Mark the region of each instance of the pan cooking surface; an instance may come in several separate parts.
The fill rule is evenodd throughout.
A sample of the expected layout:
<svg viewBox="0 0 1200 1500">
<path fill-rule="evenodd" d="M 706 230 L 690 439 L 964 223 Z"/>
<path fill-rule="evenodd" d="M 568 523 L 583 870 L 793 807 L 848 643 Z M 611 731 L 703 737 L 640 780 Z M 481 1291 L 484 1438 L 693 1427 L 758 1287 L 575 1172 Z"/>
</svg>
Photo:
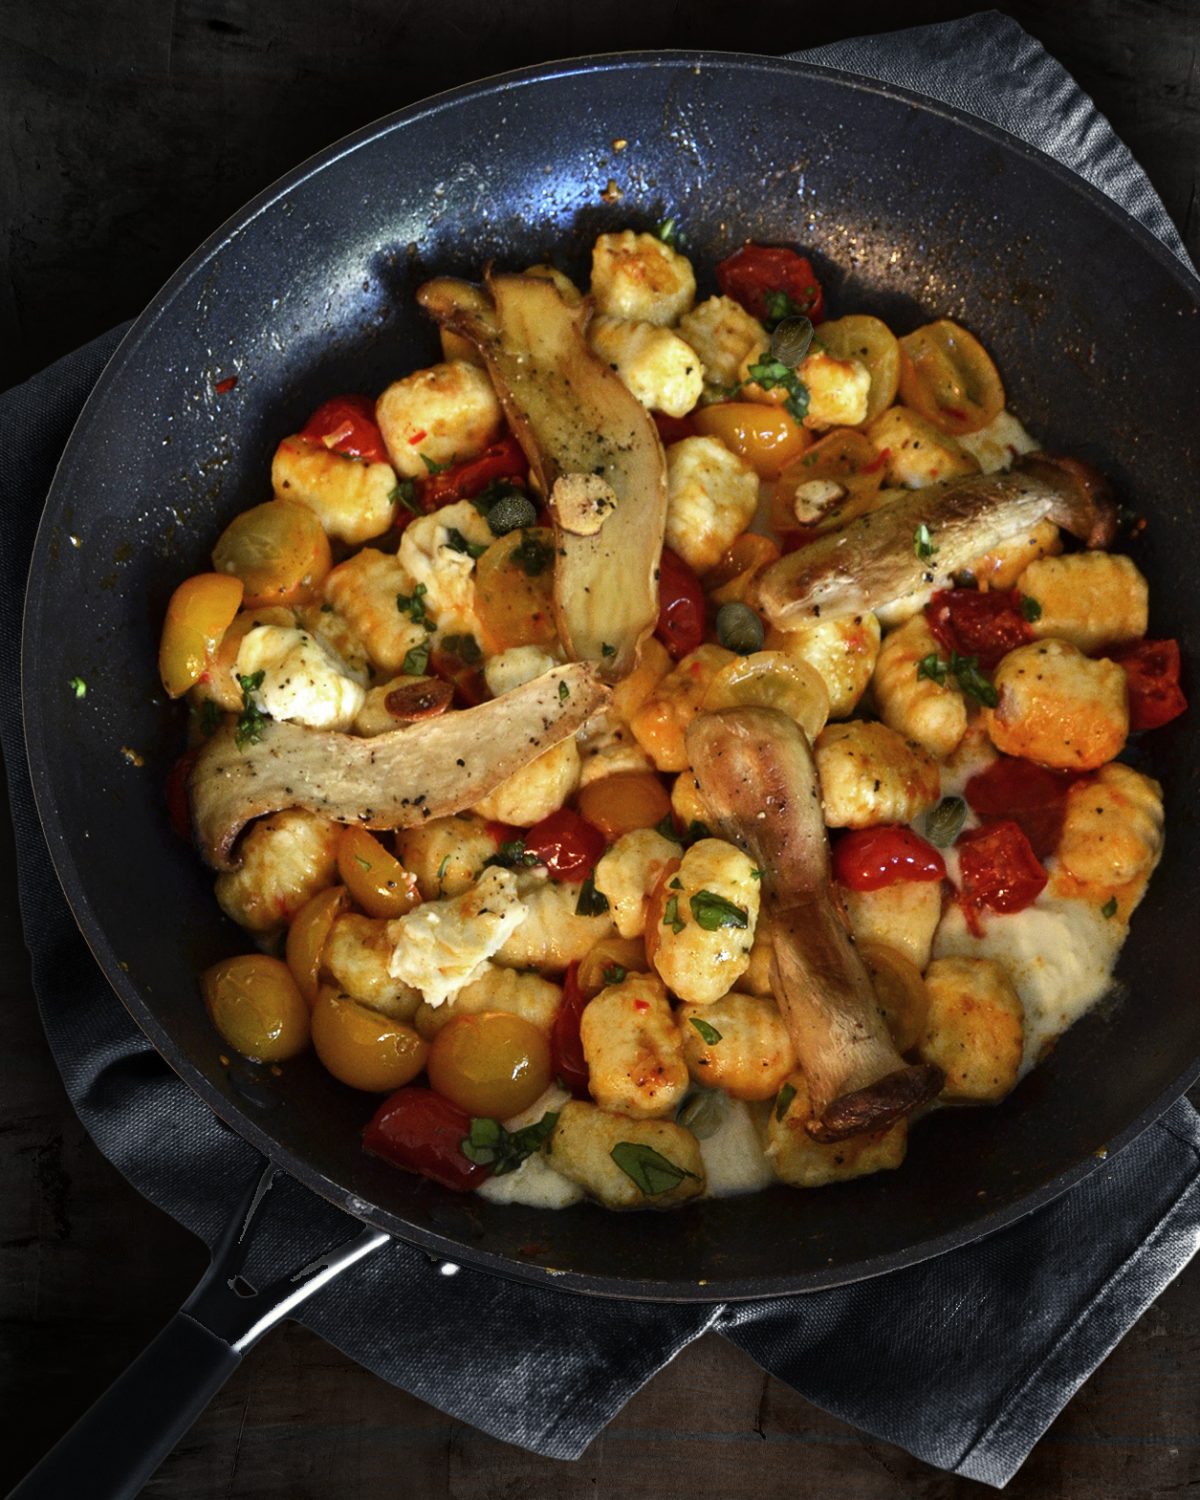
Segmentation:
<svg viewBox="0 0 1200 1500">
<path fill-rule="evenodd" d="M 210 542 L 236 512 L 267 498 L 271 452 L 325 397 L 345 389 L 373 390 L 437 354 L 437 339 L 412 302 L 415 287 L 432 272 L 474 275 L 487 258 L 515 268 L 551 256 L 582 279 L 596 233 L 676 218 L 706 297 L 715 261 L 747 238 L 794 243 L 814 257 L 833 315 L 871 310 L 901 333 L 934 315 L 955 318 L 977 331 L 1001 367 L 1012 407 L 1044 444 L 1095 461 L 1150 521 L 1132 552 L 1151 582 L 1153 635 L 1179 637 L 1190 662 L 1198 635 L 1196 398 L 1200 387 L 1197 285 L 1146 232 L 1055 164 L 987 129 L 891 90 L 779 60 L 670 53 L 553 65 L 476 85 L 390 117 L 295 171 L 218 232 L 167 285 L 122 345 L 80 419 L 50 494 L 33 564 L 26 616 L 24 694 L 32 774 L 54 862 L 81 926 L 110 981 L 162 1054 L 228 1123 L 301 1180 L 362 1218 L 459 1261 L 596 1294 L 707 1300 L 819 1288 L 906 1264 L 999 1227 L 1078 1180 L 1170 1103 L 1197 1074 L 1200 1022 L 1187 930 L 1197 846 L 1191 719 L 1158 730 L 1136 762 L 1165 782 L 1168 846 L 1120 962 L 1118 994 L 1077 1026 L 999 1109 L 945 1111 L 916 1128 L 902 1170 L 812 1193 L 781 1188 L 662 1215 L 617 1216 L 589 1205 L 554 1214 L 460 1198 L 363 1156 L 357 1140 L 373 1101 L 340 1086 L 309 1056 L 288 1064 L 281 1078 L 247 1064 L 224 1065 L 195 984 L 199 969 L 245 944 L 211 901 L 211 878 L 166 825 L 161 783 L 181 747 L 182 716 L 159 692 L 155 664 L 161 616 L 176 581 L 207 566 Z M 76 675 L 89 683 L 82 701 L 67 686 Z"/>
</svg>

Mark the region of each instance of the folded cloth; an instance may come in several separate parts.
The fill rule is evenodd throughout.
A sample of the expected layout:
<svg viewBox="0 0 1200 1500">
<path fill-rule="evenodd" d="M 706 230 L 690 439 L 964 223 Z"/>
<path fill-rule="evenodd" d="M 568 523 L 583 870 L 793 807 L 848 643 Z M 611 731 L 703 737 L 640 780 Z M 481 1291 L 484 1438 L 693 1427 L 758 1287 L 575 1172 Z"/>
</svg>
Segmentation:
<svg viewBox="0 0 1200 1500">
<path fill-rule="evenodd" d="M 811 1296 L 726 1306 L 618 1305 L 515 1284 L 436 1261 L 398 1241 L 356 1265 L 300 1311 L 300 1320 L 378 1375 L 492 1435 L 552 1457 L 576 1457 L 644 1382 L 702 1332 L 719 1330 L 814 1403 L 930 1463 L 1000 1486 L 1008 1480 L 1065 1402 L 1194 1253 L 1200 1234 L 1200 1117 L 1183 1101 L 1103 1168 L 1056 1202 L 991 1238 L 887 1277 Z M 29 784 L 18 705 L 19 609 L 38 516 L 57 460 L 84 399 L 125 330 L 117 329 L 0 398 L 5 443 L 0 450 L 0 721 L 20 866 L 22 917 L 46 1033 L 74 1105 L 99 1147 L 140 1192 L 212 1244 L 261 1163 L 169 1070 L 127 1016 L 92 960 L 51 872 Z M 814 61 L 923 90 L 1009 128 L 1083 172 L 1185 256 L 1165 211 L 1127 151 L 1065 73 L 1015 23 L 991 13 L 959 23 L 817 49 Z M 295 1266 L 347 1233 L 344 1216 L 286 1179 L 277 1189 L 245 1275 Z M 422 1308 L 419 1340 L 411 1337 L 413 1306 Z"/>
</svg>

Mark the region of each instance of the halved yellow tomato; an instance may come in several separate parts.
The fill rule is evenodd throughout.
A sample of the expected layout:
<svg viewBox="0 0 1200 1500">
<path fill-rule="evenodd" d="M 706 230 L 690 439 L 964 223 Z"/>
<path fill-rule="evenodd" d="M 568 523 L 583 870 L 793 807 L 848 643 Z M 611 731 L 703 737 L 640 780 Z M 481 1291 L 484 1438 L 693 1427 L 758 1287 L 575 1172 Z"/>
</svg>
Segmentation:
<svg viewBox="0 0 1200 1500">
<path fill-rule="evenodd" d="M 771 500 L 770 523 L 779 532 L 811 529 L 813 536 L 842 524 L 871 506 L 870 501 L 882 485 L 886 470 L 886 459 L 859 430 L 847 428 L 836 428 L 825 435 L 780 475 Z"/>
<path fill-rule="evenodd" d="M 548 650 L 557 640 L 553 611 L 553 571 L 555 555 L 553 532 L 546 528 L 532 527 L 500 537 L 477 561 L 475 576 L 475 608 L 480 622 L 484 648 L 489 656 L 517 646 L 534 645 Z"/>
<path fill-rule="evenodd" d="M 670 814 L 670 797 L 658 774 L 634 771 L 607 776 L 592 782 L 580 790 L 577 799 L 578 809 L 583 818 L 600 830 L 607 842 L 612 843 L 626 833 L 643 828 L 653 828 Z"/>
<path fill-rule="evenodd" d="M 903 1054 L 915 1046 L 924 1034 L 929 1008 L 928 991 L 921 973 L 907 957 L 891 946 L 867 939 L 856 944 L 858 951 L 872 978 L 877 1004 L 884 1018 L 897 1051 Z"/>
<path fill-rule="evenodd" d="M 395 919 L 413 909 L 421 900 L 415 876 L 368 831 L 357 825 L 347 825 L 340 833 L 335 851 L 339 874 L 352 899 L 368 916 L 378 919 Z"/>
<path fill-rule="evenodd" d="M 332 561 L 329 540 L 314 512 L 299 502 L 277 499 L 251 508 L 235 517 L 219 538 L 213 552 L 214 567 L 221 573 L 231 574 L 244 581 L 246 607 L 307 602 L 331 569 Z"/>
<path fill-rule="evenodd" d="M 818 325 L 814 337 L 838 360 L 856 359 L 867 367 L 870 377 L 867 414 L 863 423 L 868 422 L 894 402 L 899 384 L 901 359 L 899 342 L 891 331 L 880 319 L 869 315 L 852 315 Z"/>
<path fill-rule="evenodd" d="M 312 1041 L 318 1058 L 331 1074 L 350 1087 L 369 1092 L 388 1093 L 405 1086 L 423 1070 L 429 1054 L 429 1046 L 413 1028 L 328 987 L 321 989 L 312 1013 Z"/>
<path fill-rule="evenodd" d="M 968 331 L 950 320 L 941 319 L 922 327 L 901 339 L 900 395 L 903 402 L 943 432 L 956 436 L 975 432 L 988 425 L 1005 407 L 1005 392 L 994 362 L 976 338 Z"/>
<path fill-rule="evenodd" d="M 159 650 L 159 669 L 164 688 L 171 698 L 178 698 L 196 683 L 211 663 L 223 636 L 240 608 L 244 589 L 241 579 L 221 573 L 205 573 L 188 578 L 175 589 L 167 608 Z"/>
<path fill-rule="evenodd" d="M 786 465 L 805 451 L 811 442 L 811 434 L 780 407 L 754 402 L 724 402 L 704 407 L 692 414 L 691 420 L 698 434 L 715 437 L 753 467 L 761 479 L 775 478 Z"/>
<path fill-rule="evenodd" d="M 780 557 L 780 549 L 774 541 L 757 533 L 745 532 L 734 541 L 715 566 L 704 575 L 703 585 L 711 600 L 718 605 L 731 602 L 745 602 L 751 585 L 762 571 Z"/>
<path fill-rule="evenodd" d="M 237 1052 L 253 1061 L 272 1062 L 285 1060 L 304 1050 L 310 1038 L 309 1011 L 293 975 L 281 960 L 258 953 L 228 958 L 210 967 L 201 977 L 201 987 L 211 1019 L 223 1039 Z"/>
<path fill-rule="evenodd" d="M 321 957 L 335 918 L 349 905 L 348 891 L 342 886 L 333 886 L 317 893 L 297 912 L 288 929 L 285 954 L 288 967 L 309 1006 L 315 1005 L 319 990 Z"/>
<path fill-rule="evenodd" d="M 828 718 L 830 703 L 828 690 L 818 672 L 806 662 L 777 651 L 763 650 L 737 659 L 718 672 L 709 685 L 702 703 L 703 712 L 750 706 L 776 709 L 791 718 L 803 728 L 810 741 L 816 738 Z"/>
</svg>

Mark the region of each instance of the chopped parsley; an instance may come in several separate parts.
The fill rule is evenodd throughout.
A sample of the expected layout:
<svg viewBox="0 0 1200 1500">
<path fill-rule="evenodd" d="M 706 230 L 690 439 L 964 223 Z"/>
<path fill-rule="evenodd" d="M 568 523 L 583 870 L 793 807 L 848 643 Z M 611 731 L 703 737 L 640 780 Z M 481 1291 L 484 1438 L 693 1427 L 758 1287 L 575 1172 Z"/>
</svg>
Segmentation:
<svg viewBox="0 0 1200 1500">
<path fill-rule="evenodd" d="M 649 1146 L 641 1143 L 623 1141 L 617 1143 L 610 1152 L 611 1159 L 635 1184 L 643 1194 L 649 1197 L 658 1196 L 675 1188 L 686 1178 L 696 1179 L 697 1174 L 683 1168 L 666 1158 Z"/>
<path fill-rule="evenodd" d="M 402 506 L 415 516 L 423 515 L 424 511 L 417 500 L 415 481 L 411 479 L 405 479 L 398 482 L 389 495 L 389 500 L 394 504 Z"/>
<path fill-rule="evenodd" d="M 656 238 L 669 247 L 675 247 L 682 246 L 685 242 L 685 237 L 679 228 L 674 217 L 669 217 L 657 222 L 653 232 Z"/>
<path fill-rule="evenodd" d="M 788 318 L 795 317 L 807 317 L 808 308 L 796 302 L 784 291 L 766 291 L 763 298 L 766 314 L 764 321 L 768 331 L 773 331 L 778 324 Z"/>
<path fill-rule="evenodd" d="M 479 559 L 487 550 L 487 544 L 470 542 L 459 529 L 448 527 L 446 545 L 456 552 L 467 555 L 473 559 Z"/>
<path fill-rule="evenodd" d="M 76 676 L 71 678 L 68 685 L 76 698 L 81 699 L 85 697 L 87 692 L 87 685 L 85 681 L 82 677 Z"/>
<path fill-rule="evenodd" d="M 796 1094 L 796 1088 L 790 1084 L 784 1084 L 777 1097 L 774 1114 L 776 1122 L 781 1122 L 785 1117 Z"/>
<path fill-rule="evenodd" d="M 554 553 L 553 547 L 542 540 L 531 532 L 525 532 L 518 546 L 509 555 L 509 561 L 520 565 L 528 578 L 539 577 L 552 562 Z"/>
<path fill-rule="evenodd" d="M 929 561 L 939 550 L 933 543 L 931 533 L 927 524 L 922 522 L 915 529 L 913 536 L 914 555 L 921 561 Z"/>
<path fill-rule="evenodd" d="M 1027 595 L 1022 595 L 1020 599 L 1020 607 L 1022 615 L 1026 621 L 1031 623 L 1040 619 L 1042 615 L 1042 607 L 1036 599 Z"/>
<path fill-rule="evenodd" d="M 779 387 L 788 392 L 783 408 L 796 420 L 801 422 L 808 412 L 809 402 L 808 389 L 799 377 L 795 369 L 768 355 L 748 367 L 748 377 L 766 391 Z"/>
<path fill-rule="evenodd" d="M 426 611 L 424 600 L 427 593 L 427 586 L 423 583 L 417 583 L 411 595 L 400 593 L 396 594 L 396 607 L 401 614 L 407 613 L 413 623 L 430 628 L 432 623 Z"/>
<path fill-rule="evenodd" d="M 401 665 L 401 674 L 409 676 L 425 676 L 428 670 L 431 651 L 429 640 L 408 650 Z"/>
<path fill-rule="evenodd" d="M 952 651 L 948 662 L 941 659 L 936 652 L 930 653 L 918 662 L 916 670 L 918 679 L 924 678 L 943 684 L 952 676 L 963 694 L 974 698 L 985 707 L 995 707 L 999 700 L 995 687 L 979 668 L 978 656 L 963 657 Z"/>
<path fill-rule="evenodd" d="M 1100 908 L 1102 916 L 1109 920 L 1116 914 L 1118 907 L 1116 896 L 1111 896 L 1107 902 Z"/>
<path fill-rule="evenodd" d="M 623 982 L 627 974 L 627 969 L 619 964 L 606 965 L 602 972 L 602 979 L 606 985 L 616 985 Z"/>
<path fill-rule="evenodd" d="M 661 925 L 670 927 L 676 935 L 684 929 L 685 921 L 679 914 L 679 895 L 672 895 L 665 904 Z"/>
<path fill-rule="evenodd" d="M 570 688 L 566 681 L 559 682 L 558 695 L 560 702 L 564 703 L 570 698 Z"/>
<path fill-rule="evenodd" d="M 256 704 L 253 695 L 261 687 L 265 674 L 263 669 L 249 675 L 237 674 L 237 680 L 243 696 L 243 708 L 238 718 L 235 733 L 235 743 L 241 750 L 248 744 L 258 743 L 262 738 L 268 717 Z"/>
<path fill-rule="evenodd" d="M 549 1111 L 540 1120 L 511 1133 L 497 1120 L 485 1117 L 470 1119 L 470 1134 L 459 1143 L 462 1154 L 475 1164 L 491 1166 L 493 1177 L 509 1174 L 544 1146 L 559 1119 L 558 1111 Z"/>
<path fill-rule="evenodd" d="M 699 1017 L 690 1017 L 690 1022 L 702 1039 L 708 1045 L 714 1045 L 722 1041 L 722 1034 L 713 1026 Z"/>
<path fill-rule="evenodd" d="M 609 899 L 596 888 L 594 878 L 589 875 L 582 883 L 575 910 L 575 915 L 587 917 L 601 915 L 609 909 Z"/>
<path fill-rule="evenodd" d="M 697 892 L 692 896 L 689 903 L 692 916 L 699 926 L 706 931 L 716 931 L 723 928 L 748 928 L 748 913 L 746 909 L 738 906 L 716 893 L 706 889 Z"/>
</svg>

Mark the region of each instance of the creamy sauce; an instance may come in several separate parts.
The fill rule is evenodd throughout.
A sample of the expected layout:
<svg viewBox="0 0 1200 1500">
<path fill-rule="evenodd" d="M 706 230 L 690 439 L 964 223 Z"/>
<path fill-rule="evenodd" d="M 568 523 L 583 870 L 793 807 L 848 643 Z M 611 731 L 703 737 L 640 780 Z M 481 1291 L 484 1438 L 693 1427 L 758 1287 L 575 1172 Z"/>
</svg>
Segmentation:
<svg viewBox="0 0 1200 1500">
<path fill-rule="evenodd" d="M 758 1191 L 775 1181 L 775 1175 L 764 1153 L 765 1112 L 769 1105 L 752 1105 L 730 1097 L 723 1120 L 715 1133 L 699 1143 L 707 1181 L 704 1197 L 725 1197 Z"/>
<path fill-rule="evenodd" d="M 476 1190 L 479 1196 L 495 1203 L 523 1205 L 541 1209 L 556 1209 L 570 1206 L 584 1198 L 584 1193 L 579 1186 L 555 1170 L 541 1153 L 534 1153 L 513 1171 L 502 1176 L 488 1178 Z M 559 1110 L 571 1097 L 569 1093 L 555 1085 L 550 1087 L 537 1101 L 519 1114 L 502 1122 L 507 1131 L 515 1131 L 540 1120 L 547 1112 Z"/>
</svg>

